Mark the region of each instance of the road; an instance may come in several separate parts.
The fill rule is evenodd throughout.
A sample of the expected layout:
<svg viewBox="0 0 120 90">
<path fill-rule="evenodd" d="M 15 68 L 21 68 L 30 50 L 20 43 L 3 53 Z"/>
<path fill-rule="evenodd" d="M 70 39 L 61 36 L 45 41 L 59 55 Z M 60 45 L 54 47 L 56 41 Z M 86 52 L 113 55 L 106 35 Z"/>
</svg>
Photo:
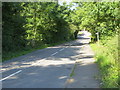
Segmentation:
<svg viewBox="0 0 120 90">
<path fill-rule="evenodd" d="M 85 35 L 84 35 L 85 37 L 78 36 L 78 39 L 67 43 L 56 46 L 51 47 L 44 49 L 35 51 L 26 55 L 21 56 L 17 58 L 12 59 L 7 61 L 2 64 L 2 71 L 1 69 L 2 74 L 2 78 L 0 81 L 1 83 L 2 81 L 2 88 L 63 88 L 65 87 L 65 83 L 69 77 L 71 73 L 77 59 L 81 53 L 82 52 L 80 52 L 83 46 L 84 45 L 89 43 L 90 39 L 91 38 L 85 38 L 89 36 Z"/>
</svg>

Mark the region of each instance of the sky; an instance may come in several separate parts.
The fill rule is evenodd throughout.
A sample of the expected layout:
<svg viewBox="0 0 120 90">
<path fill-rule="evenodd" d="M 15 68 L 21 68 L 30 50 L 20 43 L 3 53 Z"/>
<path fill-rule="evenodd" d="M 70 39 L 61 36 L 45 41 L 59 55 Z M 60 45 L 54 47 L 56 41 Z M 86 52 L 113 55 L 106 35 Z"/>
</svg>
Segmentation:
<svg viewBox="0 0 120 90">
<path fill-rule="evenodd" d="M 58 2 L 61 6 L 63 2 L 66 2 L 68 4 L 73 0 L 58 0 Z"/>
<path fill-rule="evenodd" d="M 69 4 L 72 0 L 58 0 L 58 2 L 60 5 L 64 5 L 61 3 L 66 2 L 68 6 Z M 71 10 L 75 9 L 77 6 L 75 3 L 73 7 L 71 7 Z"/>
</svg>

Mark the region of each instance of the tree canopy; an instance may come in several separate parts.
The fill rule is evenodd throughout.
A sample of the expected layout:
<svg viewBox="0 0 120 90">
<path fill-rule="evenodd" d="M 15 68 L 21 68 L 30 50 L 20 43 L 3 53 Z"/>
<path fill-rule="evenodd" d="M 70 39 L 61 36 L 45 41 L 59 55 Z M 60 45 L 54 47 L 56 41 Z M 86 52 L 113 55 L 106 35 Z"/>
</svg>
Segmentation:
<svg viewBox="0 0 120 90">
<path fill-rule="evenodd" d="M 100 34 L 100 38 L 107 36 L 116 34 L 118 32 L 119 26 L 119 22 L 118 22 L 120 18 L 119 10 L 119 2 L 81 2 L 75 3 L 79 5 L 76 9 L 72 10 L 70 8 L 73 4 L 67 5 L 65 2 L 62 6 L 54 2 L 5 2 L 2 5 L 3 13 L 2 17 L 3 19 L 2 23 L 3 27 L 3 38 L 2 36 L 3 44 L 2 42 L 3 48 L 3 52 L 6 51 L 13 51 L 24 48 L 29 47 L 34 47 L 39 46 L 43 44 L 50 44 L 55 43 L 60 41 L 69 40 L 76 38 L 78 31 L 85 29 L 86 30 L 90 31 L 92 34 L 92 40 L 95 41 L 96 39 L 96 33 L 99 32 Z"/>
</svg>

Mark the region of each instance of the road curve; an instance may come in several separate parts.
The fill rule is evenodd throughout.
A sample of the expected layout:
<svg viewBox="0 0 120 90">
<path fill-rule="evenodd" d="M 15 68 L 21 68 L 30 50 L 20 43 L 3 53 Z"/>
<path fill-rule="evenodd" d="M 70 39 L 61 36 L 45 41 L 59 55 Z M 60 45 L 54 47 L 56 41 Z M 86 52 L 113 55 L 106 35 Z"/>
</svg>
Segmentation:
<svg viewBox="0 0 120 90">
<path fill-rule="evenodd" d="M 66 81 L 68 80 L 69 76 L 72 71 L 73 66 L 74 68 L 75 63 L 78 59 L 78 58 L 81 54 L 81 49 L 82 49 L 84 45 L 88 44 L 90 41 L 89 34 L 88 36 L 83 34 L 80 37 L 78 34 L 78 39 L 67 43 L 56 46 L 51 47 L 44 49 L 35 51 L 26 55 L 21 56 L 7 61 L 2 64 L 2 71 L 1 69 L 2 74 L 2 78 L 0 81 L 1 83 L 2 81 L 2 87 L 5 88 L 65 88 Z"/>
<path fill-rule="evenodd" d="M 1 69 L 2 74 L 2 78 L 0 82 L 2 82 L 2 87 L 5 88 L 64 88 L 65 83 L 70 74 L 73 67 L 75 63 L 76 57 L 74 57 L 80 54 L 81 44 L 80 40 L 78 39 L 76 40 L 71 42 L 56 46 L 47 48 L 45 49 L 35 51 L 26 55 L 21 56 L 5 62 L 2 65 L 2 71 Z"/>
</svg>

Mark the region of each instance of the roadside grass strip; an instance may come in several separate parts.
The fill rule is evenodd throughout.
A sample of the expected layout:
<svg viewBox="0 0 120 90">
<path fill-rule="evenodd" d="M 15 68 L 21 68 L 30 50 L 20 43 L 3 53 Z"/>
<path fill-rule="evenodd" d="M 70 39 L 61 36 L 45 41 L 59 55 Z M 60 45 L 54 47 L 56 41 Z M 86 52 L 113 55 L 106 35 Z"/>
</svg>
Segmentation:
<svg viewBox="0 0 120 90">
<path fill-rule="evenodd" d="M 105 40 L 101 40 L 99 46 L 97 43 L 91 44 L 91 46 L 94 51 L 96 55 L 95 56 L 96 62 L 98 65 L 100 69 L 101 77 L 102 84 L 101 87 L 104 88 L 116 88 L 120 87 L 119 82 L 120 82 L 119 77 L 120 79 L 119 72 L 119 68 L 118 63 L 119 65 L 118 60 L 118 45 L 116 43 L 118 42 L 117 38 L 119 37 L 116 36 L 114 37 L 110 38 L 112 39 Z"/>
</svg>

